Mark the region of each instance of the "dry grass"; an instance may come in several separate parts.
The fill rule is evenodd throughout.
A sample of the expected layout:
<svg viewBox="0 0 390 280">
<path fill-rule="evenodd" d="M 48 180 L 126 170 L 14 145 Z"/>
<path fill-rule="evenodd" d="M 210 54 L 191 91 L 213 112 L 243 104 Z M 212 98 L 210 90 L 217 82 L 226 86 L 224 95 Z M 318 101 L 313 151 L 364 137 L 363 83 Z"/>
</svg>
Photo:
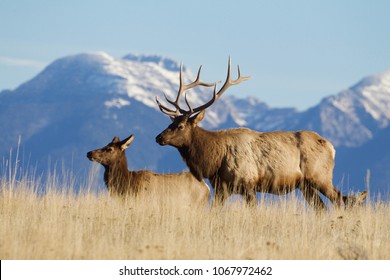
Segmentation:
<svg viewBox="0 0 390 280">
<path fill-rule="evenodd" d="M 67 190 L 72 189 L 72 179 L 67 182 L 50 181 L 46 194 L 40 194 L 36 191 L 39 181 L 25 177 L 18 180 L 5 174 L 0 181 L 0 259 L 253 259 L 390 259 L 390 210 L 389 203 L 369 203 L 363 207 L 346 211 L 333 209 L 327 213 L 319 214 L 307 208 L 302 200 L 292 197 L 288 199 L 281 197 L 279 201 L 261 201 L 257 207 L 249 207 L 239 202 L 231 203 L 227 206 L 218 206 L 212 209 L 201 207 L 196 209 L 180 204 L 180 197 L 168 197 L 161 199 L 154 197 L 140 197 L 123 200 L 110 197 L 105 193 L 99 193 L 91 191 L 77 194 Z"/>
</svg>

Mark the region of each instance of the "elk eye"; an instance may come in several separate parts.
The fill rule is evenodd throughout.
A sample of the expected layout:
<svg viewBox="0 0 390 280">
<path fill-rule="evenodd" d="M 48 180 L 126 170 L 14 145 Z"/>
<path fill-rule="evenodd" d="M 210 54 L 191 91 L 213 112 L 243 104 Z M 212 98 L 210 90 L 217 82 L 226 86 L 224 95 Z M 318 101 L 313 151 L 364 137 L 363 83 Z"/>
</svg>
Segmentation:
<svg viewBox="0 0 390 280">
<path fill-rule="evenodd" d="M 178 127 L 179 130 L 183 130 L 185 128 L 184 124 L 179 124 Z"/>
</svg>

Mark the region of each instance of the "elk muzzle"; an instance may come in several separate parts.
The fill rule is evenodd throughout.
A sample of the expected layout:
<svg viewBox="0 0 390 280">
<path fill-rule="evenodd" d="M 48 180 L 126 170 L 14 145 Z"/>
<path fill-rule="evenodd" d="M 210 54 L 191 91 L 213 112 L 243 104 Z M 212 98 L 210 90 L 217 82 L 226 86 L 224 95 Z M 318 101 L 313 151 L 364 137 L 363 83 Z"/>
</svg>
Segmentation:
<svg viewBox="0 0 390 280">
<path fill-rule="evenodd" d="M 93 151 L 89 151 L 86 156 L 87 156 L 87 158 L 91 161 L 93 161 L 94 160 Z"/>
<path fill-rule="evenodd" d="M 159 145 L 164 146 L 162 145 L 166 145 L 166 143 L 163 136 L 163 133 L 160 133 L 160 134 L 156 136 L 156 141 Z"/>
</svg>

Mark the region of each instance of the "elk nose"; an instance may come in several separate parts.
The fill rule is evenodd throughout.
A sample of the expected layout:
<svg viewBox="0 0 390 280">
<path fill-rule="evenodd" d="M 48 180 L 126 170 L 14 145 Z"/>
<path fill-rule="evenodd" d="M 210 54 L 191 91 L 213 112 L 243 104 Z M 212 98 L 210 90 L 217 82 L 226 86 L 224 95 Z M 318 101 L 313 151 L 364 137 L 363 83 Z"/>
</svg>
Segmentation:
<svg viewBox="0 0 390 280">
<path fill-rule="evenodd" d="M 162 145 L 163 142 L 162 135 L 160 134 L 156 136 L 156 142 L 161 145 Z"/>
<path fill-rule="evenodd" d="M 90 159 L 92 158 L 92 152 L 91 151 L 87 153 L 87 158 Z"/>
</svg>

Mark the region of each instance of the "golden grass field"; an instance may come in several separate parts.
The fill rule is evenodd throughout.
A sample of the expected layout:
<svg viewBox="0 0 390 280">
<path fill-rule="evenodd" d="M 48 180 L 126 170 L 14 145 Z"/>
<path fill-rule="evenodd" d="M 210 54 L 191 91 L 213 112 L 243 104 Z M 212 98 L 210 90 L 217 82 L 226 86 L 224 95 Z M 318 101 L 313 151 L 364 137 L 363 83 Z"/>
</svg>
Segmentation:
<svg viewBox="0 0 390 280">
<path fill-rule="evenodd" d="M 105 192 L 92 191 L 94 183 L 86 183 L 85 188 L 91 190 L 75 194 L 72 190 L 72 180 L 66 180 L 62 182 L 54 177 L 46 184 L 47 191 L 44 195 L 34 191 L 40 183 L 34 176 L 17 179 L 11 173 L 0 178 L 0 259 L 182 259 L 270 259 L 274 260 L 283 259 L 390 259 L 390 203 L 368 201 L 365 206 L 347 210 L 330 209 L 327 213 L 317 213 L 308 207 L 302 199 L 294 196 L 281 196 L 271 201 L 267 199 L 261 200 L 257 207 L 249 207 L 239 201 L 232 202 L 224 206 L 191 208 L 180 203 L 180 196 L 160 198 L 154 197 L 131 197 L 125 200 L 111 197 Z"/>
</svg>

